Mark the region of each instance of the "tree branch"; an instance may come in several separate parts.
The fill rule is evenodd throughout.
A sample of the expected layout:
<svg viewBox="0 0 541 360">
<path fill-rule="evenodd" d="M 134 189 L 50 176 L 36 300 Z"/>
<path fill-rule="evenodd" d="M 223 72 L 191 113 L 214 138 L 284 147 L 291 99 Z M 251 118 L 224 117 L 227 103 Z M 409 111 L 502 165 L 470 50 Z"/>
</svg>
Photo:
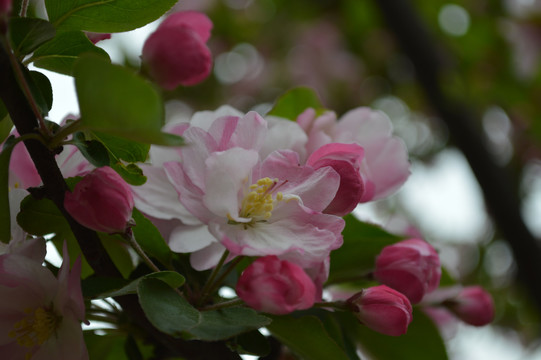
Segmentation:
<svg viewBox="0 0 541 360">
<path fill-rule="evenodd" d="M 441 86 L 440 77 L 442 69 L 438 50 L 423 23 L 407 0 L 375 0 L 383 16 L 398 42 L 415 67 L 417 78 L 429 102 L 448 128 L 452 141 L 465 155 L 482 190 L 487 207 L 498 228 L 511 246 L 518 269 L 518 279 L 528 290 L 537 307 L 541 312 L 541 252 L 538 243 L 526 226 L 520 214 L 520 202 L 517 192 L 516 182 L 508 171 L 494 162 L 482 140 L 483 135 L 478 126 L 479 122 L 466 105 L 446 96 Z"/>
<path fill-rule="evenodd" d="M 122 277 L 115 265 L 109 257 L 96 233 L 76 222 L 66 211 L 63 205 L 64 201 L 64 195 L 68 188 L 56 162 L 54 155 L 50 150 L 37 140 L 26 140 L 24 142 L 42 180 L 45 196 L 54 202 L 68 222 L 86 259 L 97 275 L 101 277 Z M 149 322 L 141 308 L 136 295 L 128 295 L 115 298 L 129 316 L 132 321 L 145 330 L 152 339 L 153 343 L 162 345 L 162 350 L 167 349 L 168 354 L 178 355 L 195 360 L 213 360 L 217 358 L 228 360 L 237 360 L 241 357 L 227 348 L 225 342 L 206 343 L 198 341 L 188 341 L 177 339 L 160 332 Z M 29 104 L 17 82 L 5 48 L 0 45 L 0 98 L 4 103 L 20 135 L 31 134 L 38 134 L 37 128 L 38 124 Z"/>
</svg>

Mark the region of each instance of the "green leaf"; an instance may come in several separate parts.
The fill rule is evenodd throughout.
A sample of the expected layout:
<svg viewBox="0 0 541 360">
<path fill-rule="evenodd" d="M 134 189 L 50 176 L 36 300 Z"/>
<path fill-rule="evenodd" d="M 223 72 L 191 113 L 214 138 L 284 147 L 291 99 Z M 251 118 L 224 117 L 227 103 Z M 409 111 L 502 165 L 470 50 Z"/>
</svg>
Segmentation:
<svg viewBox="0 0 541 360">
<path fill-rule="evenodd" d="M 380 360 L 412 359 L 419 360 L 447 360 L 448 358 L 445 346 L 437 328 L 429 317 L 418 309 L 414 309 L 413 320 L 409 326 L 406 334 L 398 337 L 389 336 L 378 333 L 358 323 L 354 316 L 350 313 L 339 313 L 340 323 L 348 327 L 346 333 L 362 346 L 361 347 L 375 359 Z"/>
<path fill-rule="evenodd" d="M 105 133 L 144 143 L 151 143 L 161 145 L 178 146 L 183 144 L 182 138 L 172 134 L 162 133 L 161 129 L 164 119 L 164 108 L 161 98 L 152 85 L 129 70 L 123 67 L 115 65 L 94 56 L 85 56 L 76 63 L 74 74 L 80 109 L 82 126 L 88 129 Z"/>
<path fill-rule="evenodd" d="M 207 341 L 215 341 L 224 340 L 246 332 L 254 330 L 268 325 L 271 321 L 268 317 L 262 316 L 252 309 L 244 307 L 234 307 L 201 312 L 202 318 L 200 324 L 188 330 L 188 334 L 195 339 Z"/>
<path fill-rule="evenodd" d="M 258 356 L 264 356 L 270 353 L 270 345 L 267 338 L 263 335 L 257 330 L 254 330 L 249 332 L 238 335 L 234 340 L 234 344 L 230 345 L 237 353 L 253 355 Z"/>
<path fill-rule="evenodd" d="M 125 181 L 131 185 L 139 186 L 145 183 L 147 179 L 144 175 L 142 170 L 138 166 L 134 164 L 128 164 L 126 165 L 121 162 L 117 162 L 110 165 Z"/>
<path fill-rule="evenodd" d="M 59 73 L 71 76 L 73 75 L 74 64 L 81 54 L 86 53 L 91 53 L 104 59 L 109 61 L 109 55 L 102 49 L 94 45 L 82 31 L 71 31 L 57 34 L 52 40 L 44 44 L 36 50 L 28 62 L 33 62 L 35 66 Z"/>
<path fill-rule="evenodd" d="M 83 331 L 84 339 L 86 347 L 87 347 L 90 360 L 130 360 L 125 353 L 124 346 L 126 339 L 126 335 L 122 334 L 117 334 L 97 335 L 91 331 Z"/>
<path fill-rule="evenodd" d="M 313 316 L 306 316 L 299 318 L 295 318 L 289 315 L 284 316 L 272 316 L 272 323 L 266 327 L 275 337 L 303 359 L 308 360 L 326 360 L 330 359 L 337 360 L 349 360 L 343 349 L 332 339 L 323 326 L 320 320 Z"/>
<path fill-rule="evenodd" d="M 83 279 L 94 272 L 84 257 L 75 237 L 72 232 L 67 221 L 52 201 L 45 198 L 38 200 L 29 195 L 21 202 L 19 214 L 17 216 L 17 222 L 24 230 L 30 234 L 40 236 L 55 234 L 53 241 L 58 251 L 62 254 L 62 248 L 64 241 L 66 241 L 70 258 L 71 266 L 79 255 L 82 259 L 82 270 L 81 275 Z"/>
<path fill-rule="evenodd" d="M 121 32 L 132 30 L 145 25 L 157 19 L 173 6 L 179 0 L 46 0 L 45 2 L 50 21 L 58 28 L 64 30 L 82 30 L 102 33 Z"/>
<path fill-rule="evenodd" d="M 103 246 L 111 259 L 123 277 L 127 279 L 134 268 L 134 264 L 131 256 L 129 252 L 129 245 L 122 239 L 120 235 L 113 235 L 97 232 Z"/>
<path fill-rule="evenodd" d="M 42 115 L 47 115 L 49 111 L 52 107 L 53 98 L 52 89 L 49 79 L 43 74 L 39 72 L 35 71 L 28 71 L 24 68 L 23 72 L 33 97 L 37 104 L 40 110 Z"/>
<path fill-rule="evenodd" d="M 92 132 L 92 135 L 96 137 L 114 157 L 115 161 L 120 159 L 130 163 L 141 162 L 146 162 L 150 148 L 150 144 L 144 144 L 108 134 L 99 132 Z"/>
<path fill-rule="evenodd" d="M 13 127 L 13 124 L 9 115 L 6 109 L 6 113 L 2 116 L 2 108 L 3 104 L 0 100 L 0 143 L 4 142 L 4 141 L 9 135 Z"/>
<path fill-rule="evenodd" d="M 0 242 L 8 243 L 11 239 L 11 223 L 10 216 L 9 193 L 9 167 L 11 154 L 16 144 L 21 141 L 20 138 L 10 137 L 4 145 L 0 155 Z"/>
<path fill-rule="evenodd" d="M 137 291 L 140 304 L 148 319 L 156 328 L 165 333 L 174 336 L 180 336 L 182 332 L 190 329 L 196 326 L 200 323 L 202 316 L 200 312 L 191 305 L 173 289 L 169 285 L 158 279 L 148 278 L 139 282 Z"/>
<path fill-rule="evenodd" d="M 21 18 L 15 17 L 10 19 L 9 26 L 9 33 L 11 45 L 14 52 L 17 57 L 20 57 L 31 53 L 41 45 L 54 37 L 56 32 L 55 28 L 52 24 L 45 20 L 37 18 Z"/>
<path fill-rule="evenodd" d="M 149 220 L 136 209 L 134 209 L 132 215 L 133 218 L 136 224 L 132 229 L 134 235 L 137 242 L 148 255 L 156 259 L 166 266 L 171 263 L 172 253 L 169 247 L 158 230 L 150 220 Z"/>
<path fill-rule="evenodd" d="M 330 282 L 338 281 L 342 279 L 347 279 L 364 275 L 373 270 L 375 262 L 375 258 L 385 246 L 396 243 L 404 238 L 388 233 L 377 225 L 361 222 L 352 215 L 345 216 L 346 224 L 343 234 L 344 240 L 343 246 L 331 253 L 331 265 L 329 279 Z"/>
<path fill-rule="evenodd" d="M 137 293 L 137 289 L 139 284 L 142 280 L 153 278 L 154 279 L 158 279 L 166 283 L 172 288 L 177 288 L 181 286 L 185 283 L 185 278 L 180 274 L 176 272 L 172 271 L 162 271 L 148 274 L 133 281 L 126 285 L 121 288 L 105 292 L 100 294 L 95 297 L 99 298 L 103 298 L 119 296 Z"/>
<path fill-rule="evenodd" d="M 93 165 L 97 167 L 109 166 L 110 164 L 109 154 L 106 147 L 98 140 L 85 140 L 84 134 L 81 132 L 76 132 L 73 136 L 73 140 L 72 140 L 83 156 Z"/>
<path fill-rule="evenodd" d="M 308 108 L 312 108 L 318 112 L 323 112 L 324 110 L 323 106 L 316 93 L 311 89 L 307 87 L 298 87 L 290 90 L 280 97 L 267 115 L 271 115 L 295 121 L 300 114 Z"/>
</svg>

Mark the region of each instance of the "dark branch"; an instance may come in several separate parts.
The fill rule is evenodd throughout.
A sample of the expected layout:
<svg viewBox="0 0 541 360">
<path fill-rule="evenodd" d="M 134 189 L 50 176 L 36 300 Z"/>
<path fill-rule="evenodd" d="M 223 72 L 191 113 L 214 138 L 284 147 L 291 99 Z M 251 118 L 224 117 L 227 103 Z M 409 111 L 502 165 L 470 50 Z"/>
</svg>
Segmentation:
<svg viewBox="0 0 541 360">
<path fill-rule="evenodd" d="M 375 0 L 387 23 L 403 50 L 413 63 L 420 84 L 429 102 L 448 128 L 453 142 L 465 155 L 482 189 L 486 205 L 498 228 L 511 246 L 517 264 L 519 281 L 528 289 L 539 310 L 541 310 L 541 251 L 536 240 L 527 228 L 520 214 L 520 202 L 517 192 L 517 186 L 509 171 L 495 163 L 482 140 L 482 133 L 478 127 L 479 123 L 467 106 L 444 95 L 440 81 L 442 70 L 438 49 L 428 33 L 423 23 L 407 0 Z"/>
<path fill-rule="evenodd" d="M 24 142 L 43 182 L 44 195 L 55 203 L 67 220 L 86 259 L 97 275 L 101 277 L 120 277 L 121 275 L 101 244 L 100 240 L 95 232 L 77 223 L 66 211 L 63 205 L 65 192 L 68 188 L 55 160 L 54 153 L 37 140 L 29 140 Z M 216 359 L 235 360 L 240 359 L 239 355 L 228 349 L 224 342 L 205 343 L 198 341 L 186 341 L 174 338 L 162 333 L 151 324 L 144 314 L 135 295 L 116 297 L 115 299 L 139 327 L 143 328 L 155 344 L 159 344 L 168 351 L 169 355 L 180 355 L 187 358 L 197 360 L 212 360 Z M 0 98 L 4 103 L 19 134 L 37 133 L 37 121 L 26 98 L 18 85 L 6 51 L 0 44 Z"/>
</svg>

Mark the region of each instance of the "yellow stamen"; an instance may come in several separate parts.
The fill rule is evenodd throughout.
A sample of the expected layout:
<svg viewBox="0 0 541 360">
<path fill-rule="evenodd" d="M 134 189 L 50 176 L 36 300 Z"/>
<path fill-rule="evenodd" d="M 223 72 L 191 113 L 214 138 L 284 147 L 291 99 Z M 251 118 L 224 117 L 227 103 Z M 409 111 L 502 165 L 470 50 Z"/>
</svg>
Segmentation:
<svg viewBox="0 0 541 360">
<path fill-rule="evenodd" d="M 13 330 L 9 332 L 9 337 L 16 338 L 18 345 L 28 348 L 41 345 L 47 341 L 55 332 L 62 318 L 55 314 L 53 310 L 43 307 L 39 307 L 34 310 L 30 309 L 25 309 L 26 317 L 14 324 Z M 31 357 L 31 353 L 27 353 L 27 357 Z"/>
<path fill-rule="evenodd" d="M 271 179 L 267 177 L 258 179 L 256 183 L 249 186 L 250 192 L 242 199 L 241 209 L 238 216 L 252 219 L 251 223 L 242 223 L 245 225 L 252 225 L 256 222 L 264 221 L 268 219 L 272 216 L 272 212 L 276 203 L 283 200 L 283 194 L 280 192 L 273 194 L 273 190 L 276 190 L 276 187 L 279 181 L 278 179 Z M 228 213 L 228 218 L 231 223 L 235 223 L 231 218 Z"/>
</svg>

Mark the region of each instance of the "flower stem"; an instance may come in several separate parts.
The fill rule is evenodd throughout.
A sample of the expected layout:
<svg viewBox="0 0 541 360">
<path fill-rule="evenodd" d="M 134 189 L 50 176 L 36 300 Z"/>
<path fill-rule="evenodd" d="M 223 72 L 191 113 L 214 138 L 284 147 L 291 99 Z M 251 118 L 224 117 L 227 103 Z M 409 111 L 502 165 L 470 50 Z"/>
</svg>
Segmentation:
<svg viewBox="0 0 541 360">
<path fill-rule="evenodd" d="M 214 282 L 223 265 L 227 259 L 229 255 L 229 251 L 226 249 L 222 255 L 218 263 L 212 272 L 201 291 L 199 300 L 197 301 L 198 305 L 201 305 L 206 298 L 208 293 Z"/>
<path fill-rule="evenodd" d="M 338 300 L 338 301 L 314 303 L 313 306 L 315 308 L 330 308 L 340 310 L 347 310 L 348 308 L 346 302 L 341 300 Z"/>
<path fill-rule="evenodd" d="M 136 252 L 142 259 L 149 268 L 156 272 L 160 272 L 161 270 L 156 266 L 139 245 L 136 240 L 131 229 L 128 229 L 125 234 L 123 234 L 124 237 L 129 243 Z"/>
<path fill-rule="evenodd" d="M 211 284 L 213 285 L 209 287 L 208 293 L 210 294 L 217 289 L 231 272 L 231 271 L 235 269 L 236 265 L 244 258 L 243 256 L 239 256 L 234 259 L 231 262 L 228 266 L 228 268 L 221 274 L 219 278 L 215 280 L 214 284 Z"/>
<path fill-rule="evenodd" d="M 23 0 L 22 2 L 20 14 L 20 17 L 26 17 L 27 11 L 29 4 L 30 0 Z"/>
<path fill-rule="evenodd" d="M 58 132 L 54 134 L 50 142 L 49 146 L 52 150 L 53 149 L 60 145 L 64 143 L 63 141 L 66 137 L 75 132 L 81 128 L 81 123 L 80 119 L 72 122 L 62 127 Z"/>
</svg>

